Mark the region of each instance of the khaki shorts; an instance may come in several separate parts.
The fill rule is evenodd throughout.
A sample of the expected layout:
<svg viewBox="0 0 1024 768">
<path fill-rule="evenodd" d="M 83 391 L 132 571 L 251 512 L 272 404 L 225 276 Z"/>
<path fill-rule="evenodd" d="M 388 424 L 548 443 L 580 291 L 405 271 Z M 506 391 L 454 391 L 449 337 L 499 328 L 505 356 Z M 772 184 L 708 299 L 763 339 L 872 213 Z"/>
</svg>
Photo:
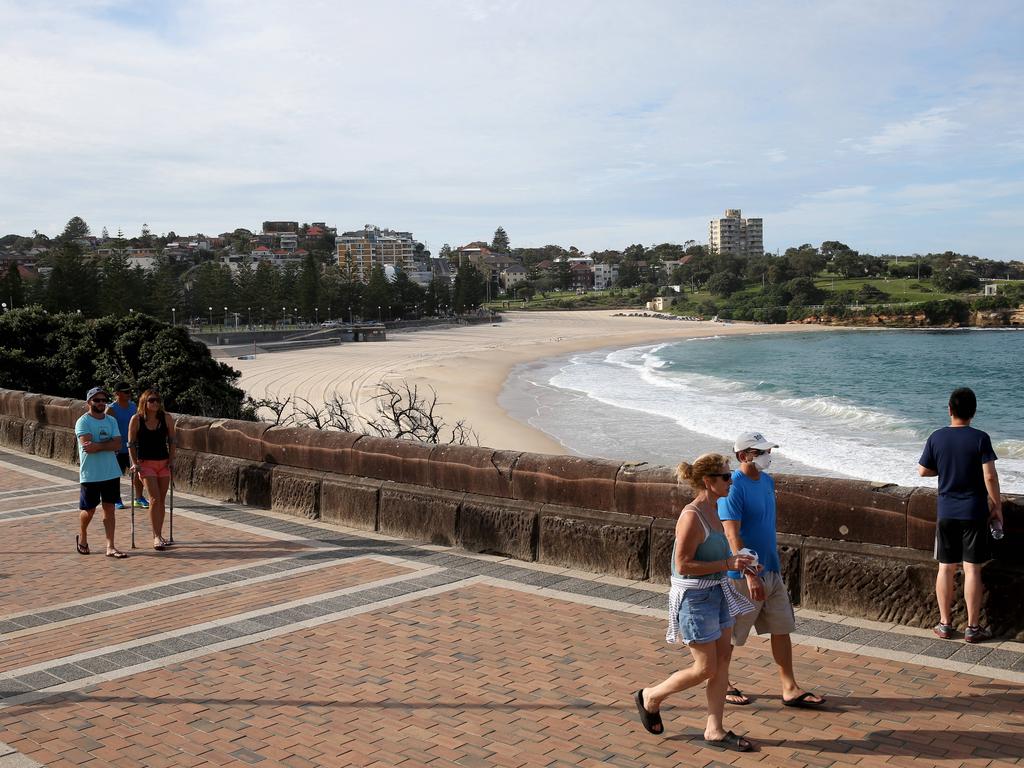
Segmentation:
<svg viewBox="0 0 1024 768">
<path fill-rule="evenodd" d="M 755 628 L 758 635 L 770 634 L 775 635 L 791 634 L 795 629 L 795 617 L 787 589 L 779 573 L 772 571 L 763 571 L 760 575 L 765 587 L 765 601 L 755 603 L 755 611 L 737 616 L 731 641 L 734 646 L 742 646 L 746 643 L 751 627 Z M 733 580 L 734 585 L 740 593 L 749 598 L 749 592 L 745 579 Z"/>
</svg>

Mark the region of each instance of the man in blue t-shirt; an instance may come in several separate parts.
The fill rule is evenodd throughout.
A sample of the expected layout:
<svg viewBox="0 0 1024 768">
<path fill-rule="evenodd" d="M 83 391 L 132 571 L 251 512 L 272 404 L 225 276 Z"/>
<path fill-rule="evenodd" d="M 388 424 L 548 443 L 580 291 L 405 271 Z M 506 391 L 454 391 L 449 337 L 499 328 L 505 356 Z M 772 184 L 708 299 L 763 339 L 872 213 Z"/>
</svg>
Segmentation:
<svg viewBox="0 0 1024 768">
<path fill-rule="evenodd" d="M 75 426 L 75 433 L 78 443 L 80 471 L 80 531 L 76 538 L 76 548 L 79 554 L 88 555 L 90 551 L 87 534 L 97 506 L 102 503 L 107 556 L 120 559 L 128 556 L 117 549 L 114 542 L 115 526 L 115 516 L 114 505 L 120 494 L 120 481 L 121 471 L 116 458 L 122 440 L 116 419 L 107 413 L 108 394 L 102 387 L 93 387 L 87 394 L 88 412 L 78 419 Z"/>
<path fill-rule="evenodd" d="M 137 411 L 137 406 L 131 399 L 131 386 L 125 382 L 119 382 L 115 387 L 115 400 L 109 404 L 108 411 L 117 421 L 122 440 L 121 448 L 116 454 L 117 460 L 123 474 L 129 470 L 131 463 L 128 448 L 128 428 L 132 417 Z M 142 479 L 136 474 L 133 479 L 133 487 L 130 491 L 135 494 L 136 504 L 144 509 L 148 508 L 149 504 L 144 495 Z M 125 505 L 120 495 L 115 503 L 115 509 L 124 509 Z"/>
<path fill-rule="evenodd" d="M 779 668 L 782 690 L 782 702 L 785 706 L 801 708 L 821 707 L 826 699 L 800 688 L 794 676 L 791 634 L 795 629 L 795 619 L 787 588 L 782 578 L 777 542 L 775 489 L 774 480 L 766 471 L 771 462 L 771 450 L 779 446 L 768 441 L 759 432 L 745 432 L 734 443 L 734 452 L 741 465 L 733 474 L 729 495 L 719 501 L 718 513 L 734 554 L 746 547 L 756 552 L 763 571 L 729 572 L 738 591 L 749 597 L 755 603 L 755 610 L 736 617 L 732 638 L 732 646 L 744 646 L 751 628 L 756 628 L 758 634 L 770 634 L 773 657 Z M 726 700 L 734 704 L 748 704 L 750 700 L 731 682 L 728 687 Z"/>
<path fill-rule="evenodd" d="M 942 639 L 952 639 L 955 630 L 950 621 L 957 567 L 962 564 L 965 576 L 965 601 L 969 618 L 964 638 L 967 643 L 981 642 L 992 637 L 990 630 L 979 623 L 983 591 L 981 573 L 983 564 L 990 559 L 989 542 L 989 520 L 1003 522 L 999 482 L 994 462 L 997 458 L 988 434 L 969 426 L 978 408 L 975 394 L 970 388 L 958 388 L 951 394 L 948 405 L 951 424 L 929 435 L 919 462 L 918 473 L 924 477 L 938 476 L 936 536 L 934 554 L 939 566 L 936 582 L 936 594 L 941 620 L 932 630 Z"/>
</svg>

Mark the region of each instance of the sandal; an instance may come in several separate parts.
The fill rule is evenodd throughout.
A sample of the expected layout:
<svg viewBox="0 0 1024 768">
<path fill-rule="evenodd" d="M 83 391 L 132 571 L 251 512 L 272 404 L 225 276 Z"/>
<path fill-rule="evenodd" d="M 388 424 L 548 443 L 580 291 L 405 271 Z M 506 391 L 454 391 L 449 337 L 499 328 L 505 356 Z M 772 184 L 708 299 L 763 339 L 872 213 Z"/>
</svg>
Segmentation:
<svg viewBox="0 0 1024 768">
<path fill-rule="evenodd" d="M 713 740 L 707 738 L 703 739 L 704 745 L 711 748 L 741 752 L 749 752 L 753 751 L 753 744 L 745 738 L 737 735 L 730 729 L 721 739 Z"/>
<path fill-rule="evenodd" d="M 651 713 L 645 707 L 643 696 L 643 688 L 634 693 L 634 698 L 640 717 L 641 722 L 644 728 L 650 733 L 656 735 L 661 735 L 664 731 L 663 723 L 660 715 L 660 711 Z"/>
<path fill-rule="evenodd" d="M 90 551 L 88 543 L 80 543 L 80 539 L 79 535 L 76 535 L 76 549 L 78 554 L 83 555 L 89 555 Z"/>
<path fill-rule="evenodd" d="M 738 688 L 733 687 L 726 690 L 726 701 L 731 704 L 739 706 L 747 705 L 751 703 L 751 699 L 741 692 Z M 733 699 L 739 699 L 737 700 L 731 700 Z"/>
<path fill-rule="evenodd" d="M 166 551 L 166 545 L 162 538 L 159 537 L 154 539 L 153 549 L 157 551 Z"/>
<path fill-rule="evenodd" d="M 121 551 L 116 549 L 108 550 L 105 554 L 105 556 L 117 559 L 124 559 L 128 557 L 128 554 Z"/>
<path fill-rule="evenodd" d="M 811 692 L 805 692 L 794 698 L 790 699 L 782 698 L 783 705 L 787 707 L 811 709 L 815 709 L 821 707 L 826 703 L 825 699 Z M 812 702 L 811 696 L 818 700 Z"/>
</svg>

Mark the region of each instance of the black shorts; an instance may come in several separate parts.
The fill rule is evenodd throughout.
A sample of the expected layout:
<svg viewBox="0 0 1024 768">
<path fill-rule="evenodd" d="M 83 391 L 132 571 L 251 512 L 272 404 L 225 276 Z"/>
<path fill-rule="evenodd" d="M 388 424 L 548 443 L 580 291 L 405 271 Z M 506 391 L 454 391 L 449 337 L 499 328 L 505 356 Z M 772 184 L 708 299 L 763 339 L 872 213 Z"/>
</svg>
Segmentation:
<svg viewBox="0 0 1024 768">
<path fill-rule="evenodd" d="M 129 453 L 125 452 L 124 453 L 118 452 L 116 455 L 122 474 L 126 474 L 131 465 L 131 461 Z"/>
<path fill-rule="evenodd" d="M 101 501 L 107 504 L 113 504 L 120 500 L 120 478 L 114 478 L 110 480 L 84 483 L 80 484 L 80 510 L 94 510 Z"/>
<path fill-rule="evenodd" d="M 978 520 L 938 519 L 936 527 L 935 558 L 940 564 L 957 564 L 961 563 L 982 564 L 991 559 L 988 520 L 983 518 Z"/>
</svg>

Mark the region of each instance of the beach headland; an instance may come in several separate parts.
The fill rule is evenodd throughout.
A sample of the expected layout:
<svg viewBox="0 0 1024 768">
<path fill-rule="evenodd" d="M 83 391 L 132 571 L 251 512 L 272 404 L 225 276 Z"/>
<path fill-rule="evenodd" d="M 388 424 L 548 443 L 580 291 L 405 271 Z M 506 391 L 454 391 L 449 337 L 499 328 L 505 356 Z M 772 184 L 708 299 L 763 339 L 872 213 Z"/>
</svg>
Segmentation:
<svg viewBox="0 0 1024 768">
<path fill-rule="evenodd" d="M 554 454 L 569 452 L 556 439 L 515 419 L 498 406 L 498 397 L 512 368 L 523 363 L 590 350 L 618 348 L 694 338 L 748 334 L 821 332 L 837 330 L 834 326 L 800 325 L 768 325 L 698 321 L 673 321 L 651 317 L 616 316 L 615 310 L 587 311 L 508 312 L 500 323 L 474 326 L 453 326 L 389 334 L 386 343 L 344 345 L 259 355 L 253 360 L 226 361 L 242 372 L 240 384 L 252 397 L 303 398 L 316 405 L 337 396 L 352 406 L 358 418 L 373 417 L 375 397 L 380 381 L 407 382 L 424 392 L 430 387 L 438 393 L 438 412 L 449 425 L 463 419 L 475 431 L 482 446 Z"/>
</svg>

